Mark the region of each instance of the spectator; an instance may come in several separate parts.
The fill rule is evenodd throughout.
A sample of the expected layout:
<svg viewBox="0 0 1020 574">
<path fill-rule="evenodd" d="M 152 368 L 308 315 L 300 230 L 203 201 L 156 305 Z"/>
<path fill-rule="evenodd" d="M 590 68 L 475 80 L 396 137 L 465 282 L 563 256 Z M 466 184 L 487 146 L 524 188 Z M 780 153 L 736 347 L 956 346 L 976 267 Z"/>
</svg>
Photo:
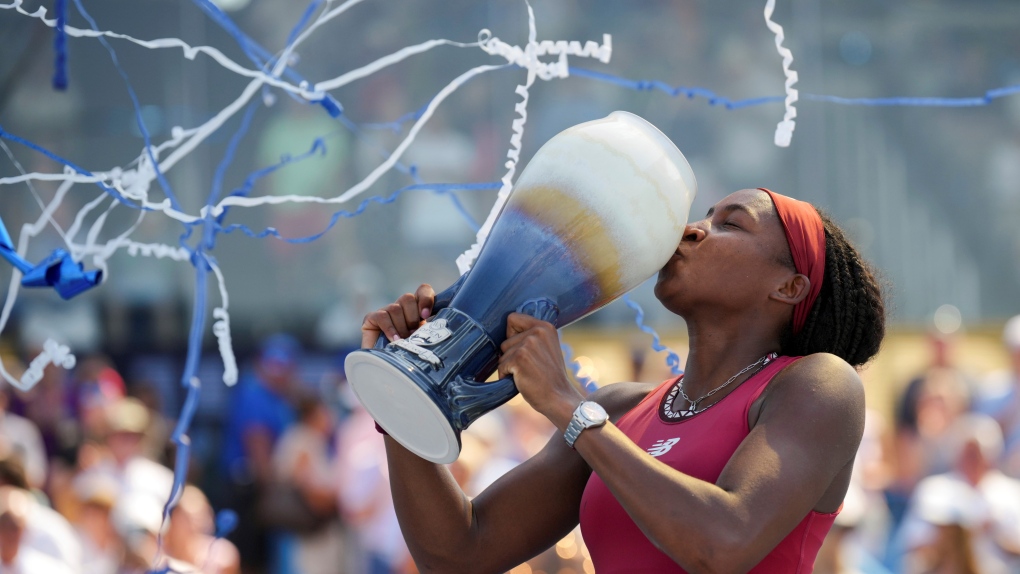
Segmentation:
<svg viewBox="0 0 1020 574">
<path fill-rule="evenodd" d="M 918 481 L 929 475 L 948 471 L 952 464 L 951 455 L 944 447 L 952 432 L 954 423 L 970 407 L 970 395 L 966 384 L 955 369 L 936 366 L 911 381 L 905 389 L 896 408 L 893 444 L 890 454 L 891 478 L 885 491 L 886 499 L 891 518 L 890 530 L 895 531 L 901 523 L 911 496 Z"/>
<path fill-rule="evenodd" d="M 105 408 L 106 425 L 108 430 L 104 443 L 105 452 L 100 453 L 101 458 L 80 474 L 78 480 L 105 480 L 117 485 L 118 497 L 139 494 L 149 497 L 161 506 L 168 500 L 173 484 L 173 474 L 171 470 L 143 456 L 144 434 L 149 425 L 149 410 L 136 399 L 123 398 Z"/>
<path fill-rule="evenodd" d="M 33 502 L 31 495 L 20 489 L 9 487 L 0 487 L 0 572 L 7 574 L 71 574 L 75 572 L 58 559 L 42 552 L 27 543 L 27 536 L 29 516 Z"/>
<path fill-rule="evenodd" d="M 240 557 L 237 549 L 230 541 L 214 538 L 214 521 L 212 509 L 204 494 L 195 486 L 187 485 L 179 502 L 172 512 L 169 525 L 164 540 L 164 550 L 168 556 L 196 566 L 200 574 L 237 574 L 240 570 Z"/>
<path fill-rule="evenodd" d="M 117 574 L 124 557 L 123 544 L 114 526 L 112 519 L 112 510 L 118 497 L 118 485 L 106 476 L 95 474 L 76 482 L 75 487 L 79 508 L 75 527 L 82 546 L 83 556 L 82 571 L 88 574 Z"/>
<path fill-rule="evenodd" d="M 954 468 L 951 472 L 926 478 L 919 483 L 900 534 L 909 553 L 907 565 L 910 572 L 980 572 L 984 574 L 1002 574 L 1020 571 L 1020 482 L 996 470 L 995 464 L 1004 449 L 1001 430 L 994 420 L 984 415 L 972 414 L 964 417 L 955 425 L 951 451 L 955 458 Z"/>
<path fill-rule="evenodd" d="M 71 405 L 80 425 L 82 439 L 86 441 L 101 441 L 108 431 L 106 411 L 110 405 L 125 397 L 126 389 L 123 379 L 108 359 L 102 356 L 93 356 L 83 361 L 75 371 L 76 379 L 72 388 Z"/>
<path fill-rule="evenodd" d="M 135 492 L 120 496 L 112 512 L 113 523 L 119 535 L 125 542 L 125 555 L 119 574 L 147 574 L 151 572 L 172 572 L 176 574 L 199 574 L 199 570 L 194 565 L 167 555 L 160 548 L 159 536 L 162 522 L 162 504 L 143 493 Z"/>
<path fill-rule="evenodd" d="M 230 405 L 230 412 L 225 431 L 224 464 L 231 491 L 229 505 L 239 512 L 239 526 L 231 535 L 241 552 L 245 572 L 258 572 L 270 560 L 271 548 L 269 533 L 256 516 L 257 502 L 272 480 L 272 453 L 276 443 L 285 430 L 293 423 L 295 416 L 290 397 L 295 387 L 297 364 L 300 348 L 295 338 L 277 333 L 264 341 L 253 373 L 249 373 L 240 380 Z"/>
<path fill-rule="evenodd" d="M 1005 439 L 1005 457 L 1002 469 L 1013 477 L 1020 478 L 1020 314 L 1008 320 L 1003 333 L 1003 341 L 1010 358 L 1010 366 L 1008 370 L 994 373 L 987 378 L 976 406 L 976 410 L 994 417 L 1002 427 Z"/>
<path fill-rule="evenodd" d="M 41 553 L 54 559 L 70 572 L 74 574 L 81 572 L 82 550 L 72 527 L 64 517 L 52 509 L 40 503 L 29 491 L 23 468 L 16 460 L 0 460 L 0 497 L 9 496 L 16 498 L 22 495 L 26 496 L 28 501 L 24 508 L 19 507 L 11 519 L 20 524 L 18 534 L 20 547 L 31 549 L 30 553 Z"/>
<path fill-rule="evenodd" d="M 336 429 L 329 409 L 314 396 L 302 398 L 298 405 L 298 422 L 284 432 L 275 449 L 273 459 L 276 480 L 284 487 L 292 490 L 297 496 L 292 512 L 302 513 L 310 520 L 306 531 L 296 532 L 296 547 L 290 570 L 296 574 L 339 574 L 345 571 L 342 567 L 344 555 L 342 526 L 338 516 L 338 497 L 334 458 L 330 442 Z"/>
<path fill-rule="evenodd" d="M 33 422 L 41 433 L 48 461 L 58 456 L 71 462 L 81 439 L 81 426 L 72 407 L 71 386 L 67 371 L 52 364 L 43 369 L 43 377 L 27 392 L 17 392 L 11 398 L 12 411 L 16 412 Z"/>
<path fill-rule="evenodd" d="M 36 489 L 42 489 L 45 483 L 47 468 L 47 459 L 41 433 L 34 423 L 29 420 L 8 411 L 9 399 L 6 388 L 0 382 L 0 458 L 9 456 L 19 460 L 24 467 L 27 480 L 30 487 Z"/>
<path fill-rule="evenodd" d="M 149 424 L 144 434 L 142 452 L 145 457 L 164 464 L 172 459 L 171 439 L 172 431 L 172 424 L 162 412 L 161 406 L 161 399 L 157 389 L 152 383 L 142 382 L 133 386 L 132 395 L 140 401 L 149 411 Z"/>
</svg>

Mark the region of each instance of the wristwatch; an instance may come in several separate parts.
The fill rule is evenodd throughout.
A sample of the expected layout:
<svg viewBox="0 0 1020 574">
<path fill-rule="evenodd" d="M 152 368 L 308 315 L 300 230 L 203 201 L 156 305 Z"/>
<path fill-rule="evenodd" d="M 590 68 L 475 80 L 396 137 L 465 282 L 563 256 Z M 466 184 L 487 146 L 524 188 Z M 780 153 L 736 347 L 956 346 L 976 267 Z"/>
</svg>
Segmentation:
<svg viewBox="0 0 1020 574">
<path fill-rule="evenodd" d="M 608 420 L 609 416 L 602 406 L 595 402 L 591 401 L 582 401 L 575 410 L 571 420 L 564 433 L 564 438 L 569 447 L 574 448 L 575 441 L 583 430 L 604 425 Z"/>
</svg>

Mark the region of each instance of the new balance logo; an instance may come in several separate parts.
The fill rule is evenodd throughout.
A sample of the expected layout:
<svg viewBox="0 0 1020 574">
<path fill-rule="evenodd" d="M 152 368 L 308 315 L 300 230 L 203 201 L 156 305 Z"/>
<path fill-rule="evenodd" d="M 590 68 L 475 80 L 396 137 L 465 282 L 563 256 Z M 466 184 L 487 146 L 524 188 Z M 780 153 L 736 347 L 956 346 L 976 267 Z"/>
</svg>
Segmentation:
<svg viewBox="0 0 1020 574">
<path fill-rule="evenodd" d="M 680 438 L 672 438 L 663 440 L 661 439 L 652 445 L 647 451 L 650 454 L 654 457 L 658 457 L 667 453 L 675 445 L 679 442 Z"/>
</svg>

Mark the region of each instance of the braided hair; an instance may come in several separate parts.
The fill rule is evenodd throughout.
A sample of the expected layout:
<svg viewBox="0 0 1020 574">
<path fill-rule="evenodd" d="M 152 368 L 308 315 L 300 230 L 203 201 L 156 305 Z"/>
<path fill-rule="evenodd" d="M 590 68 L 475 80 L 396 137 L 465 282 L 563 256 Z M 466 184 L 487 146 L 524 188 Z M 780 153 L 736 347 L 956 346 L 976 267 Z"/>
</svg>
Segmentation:
<svg viewBox="0 0 1020 574">
<path fill-rule="evenodd" d="M 824 225 L 825 243 L 825 278 L 819 295 L 813 306 L 801 331 L 794 335 L 790 326 L 782 339 L 781 346 L 783 355 L 800 356 L 823 352 L 834 354 L 855 367 L 865 364 L 877 353 L 885 333 L 885 311 L 880 285 L 869 265 L 865 262 L 843 232 L 826 214 L 819 212 Z M 787 264 L 793 268 L 792 256 Z"/>
</svg>

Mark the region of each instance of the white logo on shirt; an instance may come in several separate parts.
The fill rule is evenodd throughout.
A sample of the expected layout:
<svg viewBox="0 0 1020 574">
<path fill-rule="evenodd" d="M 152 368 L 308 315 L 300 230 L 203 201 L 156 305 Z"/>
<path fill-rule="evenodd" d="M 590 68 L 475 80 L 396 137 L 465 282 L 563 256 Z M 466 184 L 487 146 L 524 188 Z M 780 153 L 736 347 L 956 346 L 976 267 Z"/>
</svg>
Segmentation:
<svg viewBox="0 0 1020 574">
<path fill-rule="evenodd" d="M 667 453 L 675 445 L 679 442 L 680 438 L 672 438 L 663 440 L 661 439 L 652 445 L 647 451 L 650 454 L 654 457 L 658 457 Z"/>
</svg>

